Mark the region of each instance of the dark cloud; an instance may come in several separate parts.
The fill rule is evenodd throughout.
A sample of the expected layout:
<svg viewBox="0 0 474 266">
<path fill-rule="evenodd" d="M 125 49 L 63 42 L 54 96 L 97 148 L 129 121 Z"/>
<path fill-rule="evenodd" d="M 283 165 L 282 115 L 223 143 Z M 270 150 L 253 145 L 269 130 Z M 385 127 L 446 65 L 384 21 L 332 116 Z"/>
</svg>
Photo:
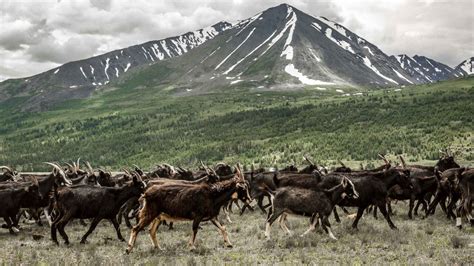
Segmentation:
<svg viewBox="0 0 474 266">
<path fill-rule="evenodd" d="M 19 1 L 5 0 L 0 6 L 0 19 L 2 23 L 0 34 L 0 56 L 1 60 L 0 77 L 16 77 L 32 75 L 69 61 L 88 57 L 112 50 L 148 41 L 177 35 L 211 25 L 222 20 L 234 22 L 249 17 L 270 7 L 282 4 L 279 0 L 258 1 L 254 0 L 182 0 L 174 1 L 158 0 L 154 1 L 144 0 L 123 1 L 119 0 L 88 0 L 66 1 L 49 0 L 35 1 Z M 442 0 L 291 0 L 286 2 L 313 16 L 325 16 L 342 24 L 378 46 L 388 54 L 422 54 L 453 66 L 468 57 L 474 55 L 473 30 L 473 0 L 446 1 Z"/>
</svg>

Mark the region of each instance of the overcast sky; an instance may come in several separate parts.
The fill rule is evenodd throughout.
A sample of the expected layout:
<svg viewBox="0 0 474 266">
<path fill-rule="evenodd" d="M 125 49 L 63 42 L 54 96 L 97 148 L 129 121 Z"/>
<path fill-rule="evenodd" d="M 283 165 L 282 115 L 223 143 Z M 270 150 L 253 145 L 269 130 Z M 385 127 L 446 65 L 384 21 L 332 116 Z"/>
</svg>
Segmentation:
<svg viewBox="0 0 474 266">
<path fill-rule="evenodd" d="M 33 0 L 20 1 L 0 0 L 0 80 L 7 78 L 28 76 L 47 70 L 69 61 L 86 58 L 112 50 L 152 40 L 160 39 L 180 34 L 207 26 L 223 20 L 232 22 L 249 17 L 259 12 L 283 2 L 271 0 L 145 0 Z M 285 2 L 313 16 L 324 16 L 341 24 L 376 45 L 388 54 L 424 55 L 452 66 L 474 55 L 474 13 L 473 0 L 315 0 L 286 0 Z"/>
</svg>

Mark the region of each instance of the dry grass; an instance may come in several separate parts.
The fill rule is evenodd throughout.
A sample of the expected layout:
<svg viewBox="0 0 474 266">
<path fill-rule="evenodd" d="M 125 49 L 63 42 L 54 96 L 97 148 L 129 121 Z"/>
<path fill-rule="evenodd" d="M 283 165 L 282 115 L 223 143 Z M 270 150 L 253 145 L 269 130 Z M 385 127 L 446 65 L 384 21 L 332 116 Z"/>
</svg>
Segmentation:
<svg viewBox="0 0 474 266">
<path fill-rule="evenodd" d="M 89 238 L 89 243 L 85 245 L 79 244 L 79 239 L 87 229 L 75 223 L 66 228 L 72 243 L 68 248 L 62 244 L 58 247 L 51 242 L 48 227 L 41 228 L 34 225 L 23 225 L 22 231 L 16 236 L 10 236 L 5 228 L 0 231 L 0 246 L 3 251 L 0 255 L 0 264 L 91 264 L 122 265 L 139 264 L 152 265 L 161 264 L 165 265 L 240 264 L 332 264 L 336 263 L 365 264 L 430 264 L 434 263 L 449 264 L 468 264 L 474 262 L 474 229 L 468 226 L 460 231 L 438 211 L 435 216 L 424 219 L 417 217 L 413 221 L 406 218 L 406 204 L 400 203 L 396 206 L 397 214 L 392 218 L 400 230 L 391 231 L 382 217 L 376 220 L 370 215 L 364 215 L 359 224 L 359 231 L 353 231 L 350 226 L 352 221 L 344 216 L 342 223 L 338 224 L 331 219 L 334 233 L 339 240 L 333 241 L 320 232 L 311 233 L 304 237 L 299 237 L 307 228 L 309 219 L 289 217 L 289 226 L 295 236 L 287 236 L 275 223 L 272 228 L 272 240 L 267 241 L 263 235 L 264 231 L 265 216 L 257 211 L 240 217 L 236 214 L 232 215 L 234 223 L 226 225 L 235 248 L 224 248 L 222 238 L 214 226 L 208 223 L 202 225 L 203 229 L 198 232 L 197 249 L 193 251 L 188 251 L 187 242 L 190 236 L 191 226 L 190 222 L 175 224 L 175 230 L 170 231 L 165 227 L 160 228 L 158 237 L 165 251 L 153 250 L 147 232 L 140 233 L 133 254 L 125 255 L 126 243 L 116 240 L 113 226 L 104 220 Z M 129 230 L 122 225 L 123 234 L 128 238 Z M 38 240 L 33 240 L 33 234 L 45 236 Z"/>
</svg>

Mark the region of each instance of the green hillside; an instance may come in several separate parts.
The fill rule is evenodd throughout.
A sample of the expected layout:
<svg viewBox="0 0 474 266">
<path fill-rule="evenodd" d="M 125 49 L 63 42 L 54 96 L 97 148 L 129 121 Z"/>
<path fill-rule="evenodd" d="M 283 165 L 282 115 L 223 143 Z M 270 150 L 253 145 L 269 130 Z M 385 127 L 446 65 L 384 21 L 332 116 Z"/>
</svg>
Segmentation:
<svg viewBox="0 0 474 266">
<path fill-rule="evenodd" d="M 12 98 L 0 106 L 0 164 L 12 165 L 22 170 L 41 170 L 43 161 L 64 161 L 80 158 L 93 162 L 94 166 L 110 167 L 116 169 L 134 163 L 147 167 L 163 161 L 189 166 L 195 165 L 201 159 L 208 162 L 224 161 L 276 165 L 292 162 L 301 163 L 302 154 L 309 154 L 317 161 L 331 165 L 338 159 L 356 162 L 376 160 L 377 153 L 404 154 L 413 161 L 435 160 L 439 155 L 438 149 L 450 146 L 459 153 L 458 157 L 464 164 L 471 164 L 474 159 L 473 145 L 474 141 L 474 77 L 426 85 L 407 87 L 398 92 L 395 88 L 373 91 L 367 90 L 363 95 L 344 96 L 331 90 L 323 91 L 309 89 L 286 92 L 268 91 L 258 91 L 237 87 L 223 88 L 220 93 L 189 96 L 177 96 L 175 88 L 166 85 L 150 86 L 140 86 L 140 74 L 133 79 L 106 88 L 89 99 L 69 101 L 42 113 L 19 112 L 20 105 L 25 103 L 24 98 Z M 167 72 L 166 67 L 159 72 Z"/>
</svg>

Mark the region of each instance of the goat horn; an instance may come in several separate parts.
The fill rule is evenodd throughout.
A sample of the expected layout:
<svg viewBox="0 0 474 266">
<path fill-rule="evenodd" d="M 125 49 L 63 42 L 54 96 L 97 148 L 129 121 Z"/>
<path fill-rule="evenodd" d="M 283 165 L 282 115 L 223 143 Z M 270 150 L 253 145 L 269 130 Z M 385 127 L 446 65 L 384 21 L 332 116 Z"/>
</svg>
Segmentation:
<svg viewBox="0 0 474 266">
<path fill-rule="evenodd" d="M 58 171 L 62 178 L 65 183 L 69 185 L 72 185 L 72 181 L 67 178 L 63 170 L 56 164 L 48 162 L 45 162 L 45 164 L 47 164 L 51 166 Z"/>
<path fill-rule="evenodd" d="M 208 167 L 212 172 L 215 176 L 218 176 L 214 169 L 213 169 L 209 167 Z"/>
<path fill-rule="evenodd" d="M 207 175 L 210 175 L 208 168 L 206 167 L 202 161 L 202 159 L 200 162 L 205 171 L 206 171 Z"/>
<path fill-rule="evenodd" d="M 391 163 L 386 159 L 385 155 L 379 154 L 377 155 L 384 161 L 386 165 L 389 165 Z"/>
<path fill-rule="evenodd" d="M 400 155 L 399 154 L 400 161 L 401 159 L 402 166 L 405 170 L 406 168 L 406 164 L 404 158 Z"/>
<path fill-rule="evenodd" d="M 0 166 L 0 169 L 5 169 L 10 172 L 13 173 L 13 170 L 7 166 Z"/>
<path fill-rule="evenodd" d="M 344 163 L 342 161 L 338 160 L 338 163 L 341 164 L 342 167 L 346 167 Z"/>
<path fill-rule="evenodd" d="M 312 161 L 305 155 L 303 156 L 306 161 L 312 165 L 315 165 L 313 161 Z"/>
<path fill-rule="evenodd" d="M 80 168 L 80 158 L 78 158 L 77 161 L 77 170 L 81 169 Z"/>
<path fill-rule="evenodd" d="M 94 173 L 93 169 L 88 161 L 86 161 L 86 165 L 88 168 L 90 172 L 90 175 L 93 175 Z"/>
<path fill-rule="evenodd" d="M 77 174 L 77 165 L 74 161 L 73 163 L 72 161 L 73 167 L 72 171 L 76 174 Z"/>
<path fill-rule="evenodd" d="M 74 167 L 70 164 L 66 162 L 65 164 L 68 166 L 70 171 L 73 171 Z"/>
<path fill-rule="evenodd" d="M 240 168 L 240 164 L 238 163 L 237 162 L 236 168 L 237 174 L 239 179 L 242 179 L 242 176 Z"/>
</svg>

